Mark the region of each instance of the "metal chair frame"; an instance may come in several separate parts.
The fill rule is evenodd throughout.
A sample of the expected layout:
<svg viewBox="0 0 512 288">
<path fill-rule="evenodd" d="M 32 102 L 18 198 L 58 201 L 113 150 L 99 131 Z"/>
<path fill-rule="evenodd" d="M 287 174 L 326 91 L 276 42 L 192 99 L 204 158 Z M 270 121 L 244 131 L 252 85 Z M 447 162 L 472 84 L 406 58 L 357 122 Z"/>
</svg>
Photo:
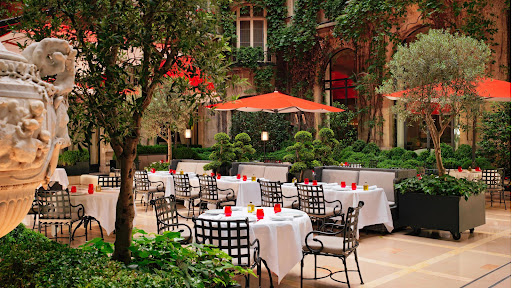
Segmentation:
<svg viewBox="0 0 512 288">
<path fill-rule="evenodd" d="M 340 200 L 329 201 L 325 200 L 324 196 L 323 185 L 309 185 L 298 183 L 294 183 L 297 188 L 299 209 L 300 210 L 308 214 L 308 215 L 313 221 L 317 223 L 317 229 L 320 230 L 325 224 L 327 219 L 333 220 L 333 222 L 337 222 L 333 218 L 342 216 L 342 204 Z M 333 215 L 327 217 L 326 208 L 326 203 L 332 204 L 333 203 L 337 203 L 333 208 Z"/>
<path fill-rule="evenodd" d="M 47 236 L 47 231 L 46 227 L 55 225 L 56 229 L 55 239 L 63 237 L 57 237 L 57 229 L 60 225 L 62 235 L 62 226 L 64 225 L 68 226 L 69 234 L 69 244 L 73 240 L 76 231 L 83 223 L 85 230 L 85 236 L 87 242 L 88 238 L 87 226 L 92 221 L 96 221 L 99 227 L 102 239 L 103 237 L 102 228 L 98 220 L 93 217 L 85 215 L 85 210 L 83 204 L 71 205 L 69 192 L 67 189 L 51 190 L 56 188 L 53 188 L 46 190 L 42 187 L 37 190 L 36 195 L 37 201 L 39 205 L 38 214 L 38 232 L 41 232 L 42 225 L 45 229 L 45 236 Z M 77 218 L 73 220 L 73 216 L 76 212 Z M 74 224 L 78 222 L 78 225 L 73 229 Z M 72 211 L 74 207 L 77 211 Z"/>
<path fill-rule="evenodd" d="M 115 188 L 120 187 L 121 183 L 121 181 L 120 177 L 116 176 L 108 176 L 100 175 L 98 178 L 98 185 L 102 187 L 106 187 Z"/>
<path fill-rule="evenodd" d="M 183 237 L 183 232 L 187 231 L 189 232 L 189 236 L 180 241 L 182 244 L 186 244 L 191 243 L 192 237 L 192 229 L 188 225 L 183 223 L 179 223 L 179 217 L 186 219 L 192 219 L 192 218 L 181 215 L 178 211 L 176 207 L 176 199 L 173 194 L 169 196 L 150 200 L 150 204 L 154 209 L 157 222 L 157 233 L 160 234 L 165 231 L 181 232 Z"/>
<path fill-rule="evenodd" d="M 195 237 L 196 244 L 209 244 L 215 246 L 224 251 L 236 261 L 236 265 L 252 269 L 257 268 L 257 273 L 259 280 L 259 287 L 261 287 L 261 263 L 264 264 L 268 271 L 270 282 L 270 287 L 273 287 L 272 276 L 265 260 L 261 258 L 259 254 L 260 248 L 259 240 L 255 239 L 251 244 L 249 237 L 249 222 L 247 218 L 243 220 L 214 220 L 198 218 L 193 217 Z M 249 287 L 249 275 L 245 275 L 245 287 Z M 251 249 L 253 246 L 253 257 L 254 263 L 251 264 Z"/>
<path fill-rule="evenodd" d="M 487 169 L 482 171 L 482 180 L 486 183 L 487 187 L 487 192 L 489 192 L 491 200 L 491 208 L 493 204 L 493 195 L 497 193 L 499 196 L 500 204 L 503 203 L 505 204 L 505 210 L 507 209 L 505 196 L 504 194 L 504 190 L 503 179 L 504 181 L 503 173 L 503 169 Z"/>
<path fill-rule="evenodd" d="M 191 217 L 190 216 L 190 210 L 192 210 L 192 215 L 195 216 L 195 209 L 194 200 L 200 198 L 200 194 L 196 195 L 192 195 L 192 188 L 198 189 L 200 187 L 191 186 L 190 183 L 188 174 L 173 174 L 174 189 L 175 193 L 175 198 L 180 200 L 189 201 L 188 207 L 188 211 L 187 216 Z"/>
<path fill-rule="evenodd" d="M 137 193 L 140 193 L 146 196 L 144 205 L 146 206 L 146 212 L 148 208 L 150 200 L 154 198 L 154 193 L 165 193 L 165 184 L 161 181 L 150 181 L 148 177 L 147 170 L 135 171 L 135 184 L 134 188 L 135 194 L 135 198 L 137 197 Z M 156 191 L 150 191 L 150 187 L 156 185 Z M 141 202 L 142 204 L 142 197 Z"/>
<path fill-rule="evenodd" d="M 296 200 L 292 204 L 292 209 L 295 203 L 298 207 L 298 195 L 290 196 L 286 196 L 282 194 L 282 185 L 280 181 L 271 181 L 258 179 L 257 181 L 260 185 L 261 201 L 261 207 L 274 207 L 275 204 L 279 204 L 283 207 L 283 198 L 290 199 L 295 198 Z"/>
<path fill-rule="evenodd" d="M 364 205 L 363 201 L 360 200 L 357 207 L 349 207 L 347 213 L 346 218 L 343 225 L 340 225 L 332 223 L 326 224 L 330 227 L 330 231 L 313 231 L 308 233 L 305 239 L 305 246 L 303 249 L 303 257 L 301 260 L 301 287 L 303 287 L 303 280 L 316 280 L 326 278 L 328 277 L 337 282 L 346 284 L 350 287 L 348 272 L 358 272 L 362 284 L 364 284 L 361 273 L 358 261 L 357 250 L 356 250 L 359 245 L 357 238 L 358 221 L 360 210 Z M 312 242 L 307 240 L 315 234 L 318 235 L 336 237 L 340 239 L 339 243 L 342 245 L 342 254 L 336 254 L 324 252 L 324 244 L 321 240 L 314 238 L 311 240 L 320 244 L 320 250 L 310 246 Z M 341 259 L 344 265 L 344 270 L 334 272 L 327 268 L 317 266 L 317 255 L 335 257 Z M 314 255 L 314 265 L 315 269 L 314 274 L 314 278 L 304 278 L 303 272 L 305 255 Z M 354 254 L 357 267 L 357 270 L 348 270 L 346 262 L 348 257 L 353 253 Z M 333 278 L 333 276 L 341 272 L 345 272 L 346 282 Z M 327 276 L 317 277 L 317 271 L 319 269 L 325 270 L 330 273 Z"/>
<path fill-rule="evenodd" d="M 233 201 L 235 203 L 232 205 L 236 205 L 236 199 L 234 190 L 230 188 L 222 189 L 218 188 L 216 179 L 209 175 L 196 175 L 199 179 L 200 197 L 200 214 L 204 212 L 207 208 L 207 204 L 210 203 L 216 204 L 216 208 L 218 209 L 222 207 L 222 204 Z M 232 191 L 227 194 L 225 199 L 219 199 L 219 191 Z"/>
</svg>

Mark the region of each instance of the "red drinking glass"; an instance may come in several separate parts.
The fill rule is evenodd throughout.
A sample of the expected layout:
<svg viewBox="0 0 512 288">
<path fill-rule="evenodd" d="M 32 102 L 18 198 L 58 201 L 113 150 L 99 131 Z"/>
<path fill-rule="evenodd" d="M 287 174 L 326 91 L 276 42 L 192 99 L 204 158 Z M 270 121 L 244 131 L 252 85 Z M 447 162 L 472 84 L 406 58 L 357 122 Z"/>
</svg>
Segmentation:
<svg viewBox="0 0 512 288">
<path fill-rule="evenodd" d="M 243 175 L 243 181 L 247 181 L 247 176 L 245 175 Z"/>
<path fill-rule="evenodd" d="M 475 170 L 476 171 L 481 171 L 481 168 L 480 167 L 476 167 Z"/>
<path fill-rule="evenodd" d="M 348 162 L 344 162 L 344 165 L 347 166 L 348 166 Z"/>
<path fill-rule="evenodd" d="M 151 172 L 154 173 L 156 172 L 156 169 L 155 168 L 151 168 Z"/>
<path fill-rule="evenodd" d="M 77 191 L 77 187 L 75 186 L 71 186 L 71 193 L 76 193 Z"/>
<path fill-rule="evenodd" d="M 277 213 L 281 212 L 281 207 L 280 203 L 276 203 L 274 207 L 274 212 Z"/>
<path fill-rule="evenodd" d="M 93 184 L 89 184 L 88 187 L 88 192 L 89 194 L 93 194 L 94 192 L 94 185 Z"/>
<path fill-rule="evenodd" d="M 458 172 L 462 172 L 462 167 L 460 165 L 458 168 Z"/>
<path fill-rule="evenodd" d="M 345 188 L 346 186 L 346 182 L 342 181 L 341 182 L 340 184 L 342 188 Z"/>
<path fill-rule="evenodd" d="M 309 184 L 309 179 L 307 178 L 304 179 L 304 184 Z"/>
<path fill-rule="evenodd" d="M 221 174 L 217 174 L 217 179 L 221 179 Z"/>
<path fill-rule="evenodd" d="M 224 209 L 225 216 L 229 217 L 230 216 L 232 215 L 232 210 L 231 206 L 225 206 Z"/>
<path fill-rule="evenodd" d="M 241 179 L 241 175 L 239 174 L 237 174 L 237 179 Z"/>
<path fill-rule="evenodd" d="M 260 208 L 261 209 L 257 209 L 256 215 L 258 220 L 260 220 L 264 218 L 264 210 Z"/>
<path fill-rule="evenodd" d="M 317 186 L 316 185 L 318 184 L 317 181 L 318 180 L 313 180 L 313 185 Z"/>
<path fill-rule="evenodd" d="M 215 177 L 215 173 L 213 171 L 211 174 L 212 177 Z"/>
<path fill-rule="evenodd" d="M 352 183 L 352 190 L 356 190 L 357 188 L 357 184 L 356 183 Z"/>
<path fill-rule="evenodd" d="M 170 174 L 174 174 L 172 169 L 170 169 L 169 172 Z"/>
</svg>

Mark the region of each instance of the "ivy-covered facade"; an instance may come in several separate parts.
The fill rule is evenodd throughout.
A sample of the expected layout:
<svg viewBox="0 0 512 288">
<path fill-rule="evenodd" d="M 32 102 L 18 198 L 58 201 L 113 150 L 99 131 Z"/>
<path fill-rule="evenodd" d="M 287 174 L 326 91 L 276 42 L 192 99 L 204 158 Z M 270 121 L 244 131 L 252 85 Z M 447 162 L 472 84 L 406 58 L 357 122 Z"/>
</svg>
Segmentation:
<svg viewBox="0 0 512 288">
<path fill-rule="evenodd" d="M 510 81 L 510 0 L 460 0 L 456 1 L 408 0 L 379 1 L 369 0 L 351 1 L 331 0 L 252 0 L 227 3 L 220 12 L 228 16 L 223 26 L 223 33 L 231 38 L 232 50 L 229 56 L 233 58 L 232 72 L 248 79 L 249 86 L 230 91 L 233 96 L 250 96 L 278 90 L 287 94 L 330 105 L 336 102 L 343 104 L 358 115 L 353 122 L 358 132 L 358 138 L 368 142 L 374 142 L 383 148 L 400 147 L 412 150 L 429 147 L 429 135 L 419 128 L 420 124 L 397 120 L 391 111 L 394 102 L 376 93 L 375 89 L 387 77 L 385 65 L 392 55 L 396 46 L 414 41 L 417 34 L 440 28 L 465 34 L 484 41 L 493 49 L 493 60 L 488 69 L 491 78 Z M 232 115 L 228 112 L 217 112 L 206 122 L 199 123 L 195 141 L 204 146 L 211 145 L 216 132 L 229 132 Z M 454 123 L 442 141 L 452 145 L 471 144 L 472 139 L 471 129 L 465 129 L 461 119 Z M 291 124 L 296 126 L 300 120 L 302 127 L 316 128 L 326 126 L 326 115 L 306 113 L 305 117 L 287 116 Z"/>
</svg>

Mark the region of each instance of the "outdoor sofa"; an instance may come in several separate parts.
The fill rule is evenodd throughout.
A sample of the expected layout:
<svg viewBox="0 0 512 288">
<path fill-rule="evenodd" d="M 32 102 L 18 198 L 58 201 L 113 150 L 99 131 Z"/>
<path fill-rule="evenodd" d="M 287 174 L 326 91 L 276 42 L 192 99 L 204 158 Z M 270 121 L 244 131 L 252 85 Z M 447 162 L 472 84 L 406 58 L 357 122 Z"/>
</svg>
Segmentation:
<svg viewBox="0 0 512 288">
<path fill-rule="evenodd" d="M 283 183 L 289 182 L 292 176 L 289 172 L 291 165 L 292 164 L 276 163 L 246 162 L 233 162 L 230 171 L 230 175 L 246 175 L 250 177 L 254 176 L 258 178 L 264 178 L 271 181 L 279 181 Z"/>
</svg>

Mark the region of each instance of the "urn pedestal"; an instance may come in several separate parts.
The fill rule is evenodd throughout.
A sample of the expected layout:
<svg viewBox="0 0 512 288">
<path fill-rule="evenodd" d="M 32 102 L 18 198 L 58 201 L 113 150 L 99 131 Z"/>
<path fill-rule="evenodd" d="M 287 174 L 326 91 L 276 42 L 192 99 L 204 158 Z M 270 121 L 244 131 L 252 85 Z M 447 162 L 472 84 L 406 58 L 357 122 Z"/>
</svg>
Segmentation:
<svg viewBox="0 0 512 288">
<path fill-rule="evenodd" d="M 72 88 L 74 80 L 74 60 L 76 53 L 66 41 L 57 39 L 45 39 L 40 42 L 33 43 L 20 55 L 7 51 L 0 43 L 0 237 L 4 236 L 18 225 L 28 212 L 34 199 L 35 190 L 38 186 L 47 184 L 56 166 L 60 149 L 70 144 L 67 127 L 68 120 L 67 111 L 68 105 L 66 95 Z M 40 77 L 56 75 L 55 81 L 51 83 L 45 82 Z"/>
</svg>

